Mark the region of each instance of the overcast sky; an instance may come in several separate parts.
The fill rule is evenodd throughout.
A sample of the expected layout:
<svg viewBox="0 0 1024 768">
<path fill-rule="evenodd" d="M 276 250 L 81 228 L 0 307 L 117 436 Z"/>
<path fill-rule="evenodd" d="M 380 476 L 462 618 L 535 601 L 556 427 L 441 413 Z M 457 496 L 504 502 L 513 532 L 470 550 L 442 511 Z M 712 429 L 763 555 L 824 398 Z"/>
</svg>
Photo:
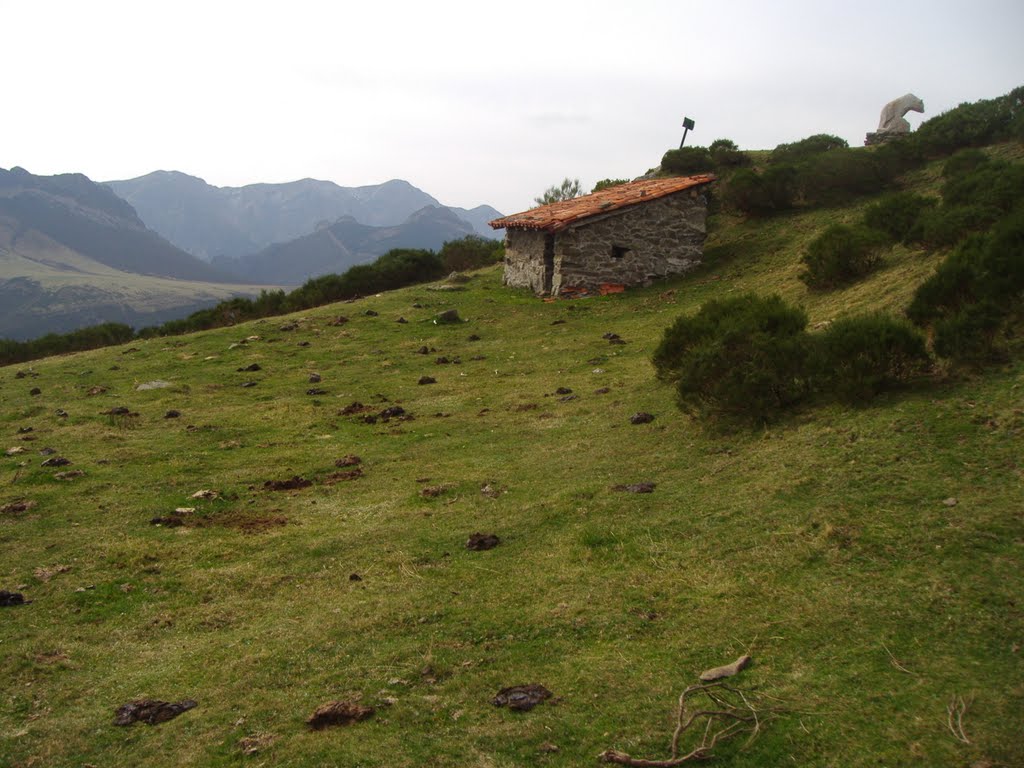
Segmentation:
<svg viewBox="0 0 1024 768">
<path fill-rule="evenodd" d="M 725 136 L 747 149 L 769 148 L 816 133 L 834 133 L 859 146 L 887 101 L 912 91 L 926 102 L 926 116 L 908 115 L 912 125 L 961 103 L 1000 95 L 1024 83 L 1024 2 L 1014 0 L 902 2 L 674 1 L 503 2 L 364 2 L 135 0 L 0 0 L 0 167 L 21 166 L 38 175 L 80 171 L 95 180 L 129 179 L 158 169 L 183 171 L 222 187 L 314 177 L 353 187 L 402 177 L 449 205 L 471 207 L 486 202 L 509 214 L 532 206 L 532 198 L 565 176 L 579 177 L 587 190 L 602 177 L 635 177 L 658 163 L 664 150 L 679 146 L 684 115 L 697 121 L 686 143 L 704 144 Z"/>
</svg>

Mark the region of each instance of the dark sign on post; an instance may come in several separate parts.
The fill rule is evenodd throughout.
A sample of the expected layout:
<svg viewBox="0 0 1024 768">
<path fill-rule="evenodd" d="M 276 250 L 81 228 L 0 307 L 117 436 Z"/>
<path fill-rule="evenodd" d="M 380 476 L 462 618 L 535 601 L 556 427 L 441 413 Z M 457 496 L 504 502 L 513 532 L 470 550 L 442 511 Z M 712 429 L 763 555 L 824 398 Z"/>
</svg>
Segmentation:
<svg viewBox="0 0 1024 768">
<path fill-rule="evenodd" d="M 687 135 L 688 131 L 693 129 L 695 124 L 693 120 L 685 116 L 682 126 L 684 129 L 684 133 L 680 145 L 680 149 L 682 149 Z"/>
</svg>

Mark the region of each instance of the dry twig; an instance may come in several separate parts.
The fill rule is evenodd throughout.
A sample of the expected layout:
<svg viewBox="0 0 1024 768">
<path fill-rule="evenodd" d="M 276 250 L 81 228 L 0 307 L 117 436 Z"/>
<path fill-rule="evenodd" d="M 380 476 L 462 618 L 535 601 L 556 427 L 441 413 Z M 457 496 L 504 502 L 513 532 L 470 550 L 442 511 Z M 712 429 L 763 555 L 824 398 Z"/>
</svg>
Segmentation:
<svg viewBox="0 0 1024 768">
<path fill-rule="evenodd" d="M 965 744 L 971 744 L 964 731 L 963 726 L 963 720 L 969 705 L 960 695 L 954 695 L 947 707 L 947 724 L 949 729 L 957 740 Z"/>
<path fill-rule="evenodd" d="M 749 732 L 748 745 L 759 732 L 763 720 L 744 691 L 721 682 L 698 684 L 687 687 L 679 697 L 677 712 L 677 724 L 671 740 L 671 759 L 653 760 L 636 758 L 616 750 L 608 750 L 599 755 L 601 762 L 648 768 L 672 768 L 691 761 L 709 759 L 715 746 L 742 733 Z M 691 743 L 687 753 L 680 755 L 680 741 L 702 717 L 705 721 L 702 735 L 698 743 Z M 690 710 L 689 706 L 696 697 L 703 697 L 710 701 L 710 706 Z"/>
</svg>

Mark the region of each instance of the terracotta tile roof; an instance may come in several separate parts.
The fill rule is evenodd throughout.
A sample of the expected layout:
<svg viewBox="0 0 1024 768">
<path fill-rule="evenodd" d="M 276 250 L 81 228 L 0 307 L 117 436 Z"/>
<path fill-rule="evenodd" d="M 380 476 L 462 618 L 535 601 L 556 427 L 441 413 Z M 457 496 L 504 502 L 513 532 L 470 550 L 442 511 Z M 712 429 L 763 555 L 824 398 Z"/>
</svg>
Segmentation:
<svg viewBox="0 0 1024 768">
<path fill-rule="evenodd" d="M 610 212 L 712 182 L 717 178 L 711 174 L 684 177 L 675 177 L 639 180 L 612 187 L 587 195 L 538 207 L 533 209 L 494 220 L 488 223 L 493 229 L 526 229 L 541 230 L 553 234 L 589 217 Z"/>
</svg>

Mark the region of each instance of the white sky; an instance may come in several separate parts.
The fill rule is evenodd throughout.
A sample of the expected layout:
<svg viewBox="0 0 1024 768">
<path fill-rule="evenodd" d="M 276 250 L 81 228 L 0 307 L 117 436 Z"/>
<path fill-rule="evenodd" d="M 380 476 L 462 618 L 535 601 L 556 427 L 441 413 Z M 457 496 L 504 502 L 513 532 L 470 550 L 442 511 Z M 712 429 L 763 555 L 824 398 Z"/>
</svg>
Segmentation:
<svg viewBox="0 0 1024 768">
<path fill-rule="evenodd" d="M 532 206 L 532 198 L 567 176 L 580 178 L 586 190 L 602 177 L 635 177 L 658 163 L 664 151 L 678 146 L 684 114 L 697 122 L 686 143 L 707 145 L 716 138 L 729 137 L 745 149 L 761 149 L 826 131 L 860 145 L 887 101 L 911 91 L 925 100 L 926 116 L 907 115 L 913 125 L 961 103 L 1000 95 L 1024 83 L 1024 3 L 1019 0 L 803 2 L 787 0 L 666 0 L 465 2 L 194 0 L 0 0 L 0 167 L 21 166 L 38 175 L 80 171 L 95 180 L 125 179 L 159 169 L 180 170 L 222 187 L 314 177 L 353 187 L 402 177 L 449 205 L 471 207 L 486 202 L 509 214 Z"/>
</svg>

